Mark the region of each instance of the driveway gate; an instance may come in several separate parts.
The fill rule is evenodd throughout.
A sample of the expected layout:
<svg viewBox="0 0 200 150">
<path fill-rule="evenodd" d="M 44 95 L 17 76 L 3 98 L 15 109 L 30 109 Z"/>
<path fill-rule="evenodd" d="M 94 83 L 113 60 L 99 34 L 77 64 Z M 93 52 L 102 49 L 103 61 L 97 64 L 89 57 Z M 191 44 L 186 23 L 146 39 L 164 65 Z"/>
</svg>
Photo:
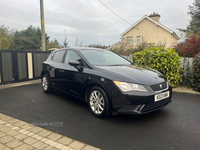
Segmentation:
<svg viewBox="0 0 200 150">
<path fill-rule="evenodd" d="M 36 79 L 40 78 L 40 73 L 42 65 L 42 63 L 46 60 L 49 55 L 51 51 L 30 51 L 10 50 L 0 50 L 0 84 L 3 84 L 13 82 L 23 81 L 32 79 Z"/>
</svg>

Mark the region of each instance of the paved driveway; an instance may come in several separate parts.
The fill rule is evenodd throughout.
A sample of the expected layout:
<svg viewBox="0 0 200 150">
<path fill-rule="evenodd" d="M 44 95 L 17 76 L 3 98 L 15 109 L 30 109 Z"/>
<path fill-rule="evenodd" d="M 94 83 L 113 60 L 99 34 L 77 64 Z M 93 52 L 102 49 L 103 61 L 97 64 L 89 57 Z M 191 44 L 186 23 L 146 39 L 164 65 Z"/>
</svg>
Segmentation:
<svg viewBox="0 0 200 150">
<path fill-rule="evenodd" d="M 173 103 L 160 110 L 148 114 L 135 116 L 133 115 L 120 115 L 114 116 L 104 119 L 99 119 L 92 116 L 87 107 L 87 104 L 65 94 L 57 91 L 52 94 L 44 94 L 39 83 L 36 84 L 28 85 L 0 90 L 0 112 L 27 122 L 36 124 L 40 123 L 41 127 L 65 135 L 69 137 L 106 150 L 132 150 L 139 149 L 143 150 L 148 149 L 161 150 L 178 150 L 176 149 L 186 150 L 190 149 L 198 150 L 200 146 L 200 95 L 192 95 L 173 93 Z M 47 124 L 53 122 L 62 122 L 62 126 L 54 127 Z"/>
</svg>

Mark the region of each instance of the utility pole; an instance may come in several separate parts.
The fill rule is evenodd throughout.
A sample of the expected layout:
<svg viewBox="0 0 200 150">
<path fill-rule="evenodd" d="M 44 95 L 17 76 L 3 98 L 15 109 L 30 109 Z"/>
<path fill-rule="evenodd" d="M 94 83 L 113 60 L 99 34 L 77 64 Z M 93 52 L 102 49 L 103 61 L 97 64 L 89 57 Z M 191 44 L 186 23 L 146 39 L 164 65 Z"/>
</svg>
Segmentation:
<svg viewBox="0 0 200 150">
<path fill-rule="evenodd" d="M 41 29 L 42 43 L 42 51 L 46 51 L 45 35 L 44 21 L 44 13 L 43 4 L 43 0 L 40 0 L 40 6 L 41 20 Z"/>
</svg>

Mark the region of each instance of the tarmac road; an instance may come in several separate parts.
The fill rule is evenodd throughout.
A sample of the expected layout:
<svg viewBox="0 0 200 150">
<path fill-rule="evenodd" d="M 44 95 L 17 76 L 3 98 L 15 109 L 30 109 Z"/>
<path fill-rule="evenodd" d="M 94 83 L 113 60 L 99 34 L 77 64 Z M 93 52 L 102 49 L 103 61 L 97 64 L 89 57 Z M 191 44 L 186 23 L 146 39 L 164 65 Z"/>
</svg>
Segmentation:
<svg viewBox="0 0 200 150">
<path fill-rule="evenodd" d="M 0 90 L 0 112 L 6 115 L 31 123 L 35 124 L 52 131 L 100 148 L 104 150 L 150 150 L 148 149 L 157 150 L 199 150 L 200 146 L 200 95 L 196 95 L 173 93 L 173 102 L 162 109 L 145 115 L 118 115 L 109 117 L 105 119 L 99 119 L 93 116 L 89 111 L 87 104 L 77 99 L 57 91 L 51 94 L 45 94 L 42 90 L 39 83 L 35 84 L 27 85 Z M 51 126 L 51 123 L 56 123 L 61 123 L 57 126 Z"/>
</svg>

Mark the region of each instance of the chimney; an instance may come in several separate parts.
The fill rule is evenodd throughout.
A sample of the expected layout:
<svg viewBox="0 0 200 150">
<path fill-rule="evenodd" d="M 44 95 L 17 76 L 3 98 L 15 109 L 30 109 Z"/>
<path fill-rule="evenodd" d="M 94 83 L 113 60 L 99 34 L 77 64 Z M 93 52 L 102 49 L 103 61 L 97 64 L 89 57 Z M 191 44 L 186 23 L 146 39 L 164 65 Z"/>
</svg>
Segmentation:
<svg viewBox="0 0 200 150">
<path fill-rule="evenodd" d="M 161 16 L 157 13 L 154 12 L 154 13 L 148 16 L 149 17 L 155 21 L 159 23 L 160 19 Z"/>
</svg>

